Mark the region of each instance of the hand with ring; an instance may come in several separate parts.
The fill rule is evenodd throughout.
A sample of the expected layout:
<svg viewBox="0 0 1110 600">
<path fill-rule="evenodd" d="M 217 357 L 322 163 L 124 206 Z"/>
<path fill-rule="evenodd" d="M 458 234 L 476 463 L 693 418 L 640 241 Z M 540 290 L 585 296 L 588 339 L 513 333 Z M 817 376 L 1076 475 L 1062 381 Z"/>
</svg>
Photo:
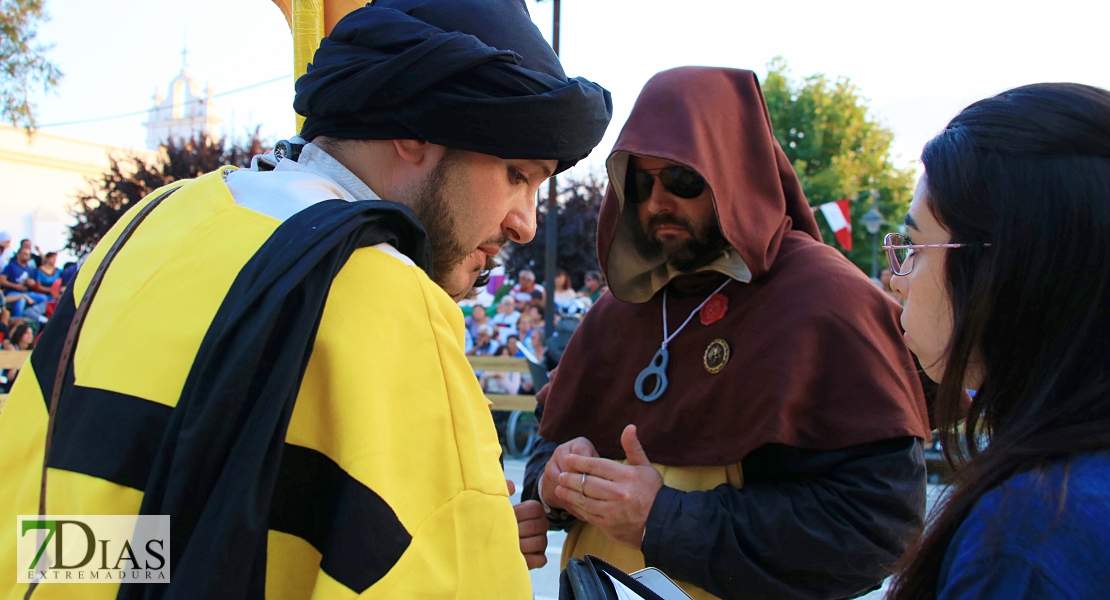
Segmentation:
<svg viewBox="0 0 1110 600">
<path fill-rule="evenodd" d="M 554 491 L 559 485 L 559 478 L 561 474 L 570 470 L 566 463 L 567 457 L 571 455 L 594 457 L 600 456 L 593 445 L 586 437 L 578 437 L 558 446 L 545 466 L 539 488 L 541 499 L 549 508 L 566 510 L 581 520 L 580 516 L 555 495 Z"/>
<path fill-rule="evenodd" d="M 637 437 L 635 425 L 628 425 L 622 434 L 621 441 L 627 457 L 627 464 L 597 457 L 570 455 L 564 459 L 570 471 L 560 473 L 554 494 L 565 509 L 602 530 L 610 539 L 637 549 L 641 547 L 647 520 L 656 496 L 663 485 L 662 475 L 652 466 Z"/>
</svg>

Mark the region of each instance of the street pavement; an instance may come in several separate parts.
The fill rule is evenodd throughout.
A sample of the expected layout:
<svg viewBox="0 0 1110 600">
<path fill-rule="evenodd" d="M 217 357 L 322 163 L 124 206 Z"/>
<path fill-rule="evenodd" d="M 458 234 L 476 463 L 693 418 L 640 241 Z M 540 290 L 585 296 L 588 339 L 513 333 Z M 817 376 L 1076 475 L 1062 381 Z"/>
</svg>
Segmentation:
<svg viewBox="0 0 1110 600">
<path fill-rule="evenodd" d="M 548 547 L 546 553 L 548 561 L 544 567 L 530 571 L 535 600 L 557 600 L 560 568 L 561 549 L 566 537 L 564 532 L 549 531 L 548 536 Z M 520 495 L 519 491 L 523 486 L 523 478 L 526 461 L 522 459 L 512 459 L 506 458 L 504 462 L 506 477 L 514 482 L 518 491 L 512 498 L 512 504 L 520 502 Z M 927 507 L 931 511 L 945 486 L 929 484 L 928 489 L 928 496 Z M 881 600 L 885 592 L 886 582 L 883 588 L 862 597 L 866 600 Z"/>
</svg>

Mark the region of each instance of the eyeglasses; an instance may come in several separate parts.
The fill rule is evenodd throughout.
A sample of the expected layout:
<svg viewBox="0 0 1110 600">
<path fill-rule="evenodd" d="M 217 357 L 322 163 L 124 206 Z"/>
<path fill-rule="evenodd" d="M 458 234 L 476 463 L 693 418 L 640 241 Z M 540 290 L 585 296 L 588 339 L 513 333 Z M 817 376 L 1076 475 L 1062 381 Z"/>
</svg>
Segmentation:
<svg viewBox="0 0 1110 600">
<path fill-rule="evenodd" d="M 680 198 L 691 199 L 698 197 L 704 192 L 707 184 L 704 178 L 695 171 L 685 166 L 676 165 L 659 169 L 649 170 L 638 170 L 629 168 L 626 175 L 625 190 L 626 201 L 634 205 L 639 204 L 647 200 L 651 195 L 655 179 L 658 178 L 666 191 Z"/>
<path fill-rule="evenodd" d="M 912 244 L 910 239 L 907 235 L 898 233 L 890 233 L 885 236 L 883 247 L 886 252 L 891 270 L 894 275 L 903 276 L 912 272 L 913 264 L 909 259 L 914 256 L 916 250 L 926 248 L 958 248 L 981 245 L 987 247 L 991 246 L 991 243 L 971 244 L 956 243 L 940 244 Z"/>
</svg>

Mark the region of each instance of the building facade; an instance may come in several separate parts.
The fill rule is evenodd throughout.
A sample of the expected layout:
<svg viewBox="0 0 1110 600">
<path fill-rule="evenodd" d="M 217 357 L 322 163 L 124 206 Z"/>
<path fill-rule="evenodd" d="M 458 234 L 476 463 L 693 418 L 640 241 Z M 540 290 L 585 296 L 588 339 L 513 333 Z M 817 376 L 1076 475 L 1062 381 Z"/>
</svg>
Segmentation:
<svg viewBox="0 0 1110 600">
<path fill-rule="evenodd" d="M 180 140 L 188 139 L 202 133 L 217 141 L 221 135 L 219 126 L 222 121 L 216 114 L 211 87 L 206 85 L 203 92 L 198 91 L 197 85 L 187 74 L 184 65 L 180 72 L 169 84 L 168 95 L 163 96 L 160 90 L 156 91 L 154 98 L 154 107 L 149 111 L 147 123 L 147 150 L 157 150 L 159 146 L 172 138 Z"/>
</svg>

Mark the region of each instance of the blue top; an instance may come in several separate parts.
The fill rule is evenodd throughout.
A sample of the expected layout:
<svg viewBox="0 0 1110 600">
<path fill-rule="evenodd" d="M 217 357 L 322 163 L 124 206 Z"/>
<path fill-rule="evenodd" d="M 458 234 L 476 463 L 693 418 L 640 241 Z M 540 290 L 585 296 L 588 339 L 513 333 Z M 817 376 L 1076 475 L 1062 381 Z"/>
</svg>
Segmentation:
<svg viewBox="0 0 1110 600">
<path fill-rule="evenodd" d="M 1033 471 L 1016 476 L 983 497 L 960 527 L 950 543 L 938 580 L 938 598 L 943 600 L 1043 598 L 1110 598 L 1110 452 L 1076 456 L 1065 473 L 1065 463 L 1056 463 L 1045 471 Z M 1066 479 L 1066 495 L 1061 494 Z"/>
<path fill-rule="evenodd" d="M 24 282 L 32 273 L 34 269 L 30 267 L 30 262 L 26 267 L 19 265 L 13 258 L 3 270 L 2 274 L 7 277 L 8 281 L 13 284 L 19 284 Z"/>
<path fill-rule="evenodd" d="M 40 269 L 36 269 L 34 273 L 34 279 L 43 287 L 47 288 L 51 287 L 55 280 L 61 277 L 61 269 L 55 269 L 54 275 L 48 275 Z"/>
</svg>

